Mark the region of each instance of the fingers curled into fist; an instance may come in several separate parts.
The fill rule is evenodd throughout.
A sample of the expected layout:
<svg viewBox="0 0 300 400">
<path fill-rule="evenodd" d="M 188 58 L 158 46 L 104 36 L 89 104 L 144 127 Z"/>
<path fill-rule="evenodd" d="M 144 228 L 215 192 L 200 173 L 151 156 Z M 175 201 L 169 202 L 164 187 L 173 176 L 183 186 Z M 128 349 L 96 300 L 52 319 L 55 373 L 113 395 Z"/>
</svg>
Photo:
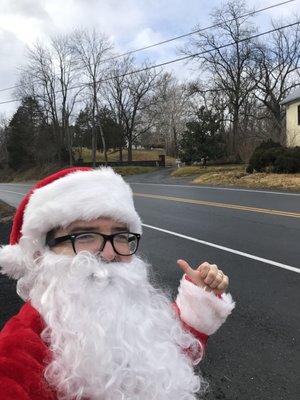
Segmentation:
<svg viewBox="0 0 300 400">
<path fill-rule="evenodd" d="M 221 294 L 225 292 L 229 284 L 229 280 L 228 276 L 224 274 L 222 270 L 218 268 L 217 264 L 212 264 L 205 262 L 200 265 L 195 269 L 191 268 L 191 266 L 184 260 L 179 259 L 177 263 L 182 270 L 189 276 L 192 282 L 198 286 L 202 287 L 208 291 L 212 291 L 217 294 Z"/>
</svg>

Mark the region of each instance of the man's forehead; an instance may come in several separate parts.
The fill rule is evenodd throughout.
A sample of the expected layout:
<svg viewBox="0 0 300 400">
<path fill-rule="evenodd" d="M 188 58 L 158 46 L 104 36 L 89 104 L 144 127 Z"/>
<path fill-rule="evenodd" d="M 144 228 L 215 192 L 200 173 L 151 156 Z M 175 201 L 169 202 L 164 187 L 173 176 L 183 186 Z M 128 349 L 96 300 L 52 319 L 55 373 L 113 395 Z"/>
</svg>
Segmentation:
<svg viewBox="0 0 300 400">
<path fill-rule="evenodd" d="M 108 217 L 102 217 L 100 218 L 99 218 L 87 221 L 85 220 L 76 220 L 66 227 L 66 229 L 71 230 L 78 227 L 82 227 L 86 228 L 89 227 L 102 227 L 118 228 L 127 229 L 126 224 Z"/>
</svg>

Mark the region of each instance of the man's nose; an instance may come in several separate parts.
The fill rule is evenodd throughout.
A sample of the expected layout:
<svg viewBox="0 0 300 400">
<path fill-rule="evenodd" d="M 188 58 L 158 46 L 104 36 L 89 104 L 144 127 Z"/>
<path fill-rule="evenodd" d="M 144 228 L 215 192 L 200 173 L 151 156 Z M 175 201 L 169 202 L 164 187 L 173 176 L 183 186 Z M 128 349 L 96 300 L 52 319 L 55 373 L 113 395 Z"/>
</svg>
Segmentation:
<svg viewBox="0 0 300 400">
<path fill-rule="evenodd" d="M 109 261 L 109 262 L 115 259 L 116 255 L 116 252 L 115 252 L 113 247 L 111 243 L 112 242 L 107 241 L 103 249 L 100 254 L 101 254 L 101 257 L 107 261 Z"/>
</svg>

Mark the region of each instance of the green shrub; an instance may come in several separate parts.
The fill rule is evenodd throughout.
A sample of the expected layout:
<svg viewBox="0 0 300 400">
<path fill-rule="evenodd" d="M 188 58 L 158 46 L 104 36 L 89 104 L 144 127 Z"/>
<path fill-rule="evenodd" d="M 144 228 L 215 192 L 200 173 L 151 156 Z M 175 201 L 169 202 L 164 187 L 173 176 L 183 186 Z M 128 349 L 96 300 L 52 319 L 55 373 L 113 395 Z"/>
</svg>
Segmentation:
<svg viewBox="0 0 300 400">
<path fill-rule="evenodd" d="M 282 148 L 281 144 L 279 142 L 275 142 L 271 139 L 266 140 L 268 141 L 264 141 L 258 145 L 254 151 L 258 150 L 259 149 L 266 150 L 272 148 L 278 148 L 276 147 Z"/>
<path fill-rule="evenodd" d="M 281 147 L 271 147 L 266 149 L 262 148 L 256 148 L 250 159 L 249 163 L 253 168 L 255 170 L 258 172 L 262 172 L 266 170 L 266 168 L 274 165 L 276 159 L 283 153 L 284 149 Z"/>
<path fill-rule="evenodd" d="M 300 147 L 298 146 L 299 147 L 283 149 L 286 150 L 275 160 L 274 165 L 273 171 L 277 173 L 293 173 L 300 172 Z"/>
<path fill-rule="evenodd" d="M 250 173 L 251 169 L 260 172 L 290 173 L 300 172 L 300 147 L 290 148 L 284 148 L 278 143 L 272 142 L 271 140 L 261 143 L 254 151 L 249 161 L 249 165 L 246 171 Z"/>
</svg>

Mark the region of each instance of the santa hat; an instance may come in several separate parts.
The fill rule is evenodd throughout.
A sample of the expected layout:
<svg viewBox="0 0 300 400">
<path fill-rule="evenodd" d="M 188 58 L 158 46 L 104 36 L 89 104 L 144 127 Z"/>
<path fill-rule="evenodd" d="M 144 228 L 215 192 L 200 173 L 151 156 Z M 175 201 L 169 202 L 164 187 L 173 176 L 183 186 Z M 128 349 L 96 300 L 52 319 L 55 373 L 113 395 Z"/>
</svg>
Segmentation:
<svg viewBox="0 0 300 400">
<path fill-rule="evenodd" d="M 76 220 L 91 220 L 101 217 L 110 217 L 127 225 L 129 231 L 136 233 L 142 233 L 141 221 L 134 207 L 132 191 L 130 187 L 119 174 L 115 173 L 111 167 L 103 167 L 96 169 L 84 167 L 75 167 L 62 170 L 39 181 L 23 199 L 17 209 L 13 222 L 9 244 L 0 248 L 0 259 L 1 273 L 17 279 L 24 275 L 26 271 L 26 260 L 32 260 L 36 251 L 42 252 L 45 247 L 46 234 L 54 228 L 67 226 Z"/>
</svg>

